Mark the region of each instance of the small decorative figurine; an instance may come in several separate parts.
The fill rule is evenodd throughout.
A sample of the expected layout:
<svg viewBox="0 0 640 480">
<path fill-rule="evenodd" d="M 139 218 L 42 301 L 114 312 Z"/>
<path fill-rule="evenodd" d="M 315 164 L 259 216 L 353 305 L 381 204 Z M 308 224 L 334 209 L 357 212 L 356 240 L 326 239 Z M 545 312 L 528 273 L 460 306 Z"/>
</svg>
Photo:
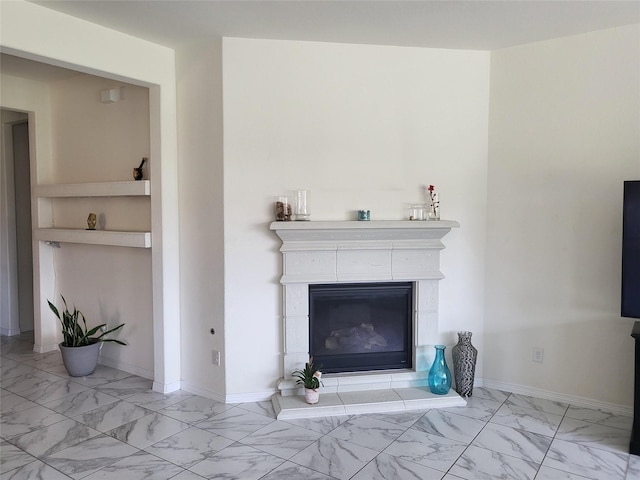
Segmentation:
<svg viewBox="0 0 640 480">
<path fill-rule="evenodd" d="M 87 230 L 96 230 L 96 222 L 97 218 L 95 213 L 90 213 L 88 216 L 87 220 L 87 224 L 88 226 Z"/>
<path fill-rule="evenodd" d="M 143 166 L 147 159 L 146 157 L 143 157 L 139 167 L 134 167 L 133 170 L 133 176 L 134 180 L 138 181 L 143 179 Z"/>
</svg>

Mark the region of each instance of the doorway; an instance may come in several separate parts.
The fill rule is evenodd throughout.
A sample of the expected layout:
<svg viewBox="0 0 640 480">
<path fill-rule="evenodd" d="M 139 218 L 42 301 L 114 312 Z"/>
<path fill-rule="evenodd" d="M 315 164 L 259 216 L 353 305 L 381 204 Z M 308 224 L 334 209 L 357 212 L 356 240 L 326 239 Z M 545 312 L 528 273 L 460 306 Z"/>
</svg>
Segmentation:
<svg viewBox="0 0 640 480">
<path fill-rule="evenodd" d="M 15 335 L 34 330 L 32 232 L 29 133 L 28 114 L 21 112 L 1 110 L 2 133 L 0 192 L 0 223 L 3 227 L 0 236 L 0 263 L 2 267 L 0 277 L 0 334 L 5 335 Z"/>
</svg>

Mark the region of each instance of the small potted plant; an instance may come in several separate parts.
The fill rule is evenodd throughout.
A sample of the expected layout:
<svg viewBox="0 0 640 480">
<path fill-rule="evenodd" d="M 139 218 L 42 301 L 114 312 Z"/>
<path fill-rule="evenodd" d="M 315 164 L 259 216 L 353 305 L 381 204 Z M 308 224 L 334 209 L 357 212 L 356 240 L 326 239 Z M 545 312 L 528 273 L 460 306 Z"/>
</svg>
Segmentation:
<svg viewBox="0 0 640 480">
<path fill-rule="evenodd" d="M 322 373 L 318 369 L 322 367 L 316 367 L 313 363 L 313 357 L 309 357 L 309 362 L 305 364 L 305 368 L 300 370 L 296 370 L 291 374 L 297 379 L 295 384 L 303 385 L 305 390 L 305 399 L 308 404 L 316 404 L 319 399 L 319 389 L 320 385 L 323 385 L 321 378 Z"/>
<path fill-rule="evenodd" d="M 105 337 L 105 336 L 122 328 L 124 324 L 119 325 L 111 329 L 106 330 L 106 324 L 102 324 L 88 330 L 84 315 L 74 306 L 73 312 L 69 311 L 65 298 L 61 295 L 65 308 L 61 315 L 56 307 L 48 300 L 49 307 L 60 321 L 62 328 L 63 342 L 59 344 L 64 365 L 70 376 L 85 376 L 93 373 L 97 365 L 99 353 L 104 342 L 112 342 L 122 345 L 127 344 L 119 340 Z M 101 334 L 96 337 L 92 336 L 102 329 Z"/>
</svg>

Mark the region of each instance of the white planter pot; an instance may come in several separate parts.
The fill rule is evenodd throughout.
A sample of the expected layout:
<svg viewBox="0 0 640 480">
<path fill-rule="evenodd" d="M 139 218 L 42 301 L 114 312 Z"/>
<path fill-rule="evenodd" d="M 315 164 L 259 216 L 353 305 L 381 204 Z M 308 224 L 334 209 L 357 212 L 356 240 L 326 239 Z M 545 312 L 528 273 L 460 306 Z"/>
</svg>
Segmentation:
<svg viewBox="0 0 640 480">
<path fill-rule="evenodd" d="M 97 365 L 99 355 L 103 342 L 99 341 L 86 346 L 74 347 L 66 347 L 61 344 L 59 345 L 64 365 L 69 375 L 76 377 L 91 375 L 94 372 Z"/>
<path fill-rule="evenodd" d="M 305 388 L 305 401 L 309 404 L 314 404 L 318 403 L 319 399 L 319 388 L 313 389 L 311 389 Z"/>
</svg>

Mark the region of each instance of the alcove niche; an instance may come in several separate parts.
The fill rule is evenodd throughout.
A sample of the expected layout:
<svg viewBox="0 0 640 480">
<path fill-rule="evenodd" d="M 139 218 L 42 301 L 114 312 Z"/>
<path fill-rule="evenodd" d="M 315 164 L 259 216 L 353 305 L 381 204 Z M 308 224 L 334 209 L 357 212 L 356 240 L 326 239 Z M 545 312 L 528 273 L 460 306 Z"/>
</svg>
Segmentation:
<svg viewBox="0 0 640 480">
<path fill-rule="evenodd" d="M 155 85 L 109 78 L 3 54 L 2 82 L 7 96 L 3 96 L 3 107 L 27 112 L 29 117 L 34 276 L 34 350 L 41 353 L 56 350 L 59 339 L 59 328 L 47 305 L 47 299 L 62 306 L 60 294 L 64 295 L 70 307 L 77 306 L 85 315 L 89 324 L 126 324 L 119 337 L 129 344 L 124 347 L 106 344 L 102 351 L 100 363 L 151 379 L 155 390 L 167 392 L 179 388 L 179 366 L 167 376 L 164 346 L 165 333 L 163 287 L 162 223 L 160 171 L 161 165 L 159 106 L 162 100 Z M 146 158 L 143 180 L 133 180 L 133 168 L 138 166 Z M 88 213 L 96 213 L 97 230 L 88 230 Z M 175 335 L 171 349 L 179 353 L 179 335 Z"/>
</svg>

